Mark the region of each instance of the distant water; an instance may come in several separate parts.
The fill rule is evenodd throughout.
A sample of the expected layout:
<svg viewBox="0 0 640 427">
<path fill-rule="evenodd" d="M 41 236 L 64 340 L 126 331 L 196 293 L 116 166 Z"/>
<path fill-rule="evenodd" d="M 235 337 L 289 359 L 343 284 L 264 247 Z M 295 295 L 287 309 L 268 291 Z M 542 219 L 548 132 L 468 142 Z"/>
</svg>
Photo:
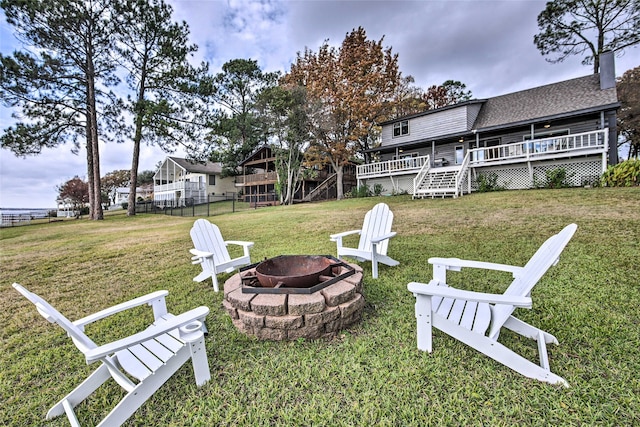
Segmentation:
<svg viewBox="0 0 640 427">
<path fill-rule="evenodd" d="M 57 210 L 54 208 L 0 208 L 0 215 L 4 214 L 17 215 L 30 215 L 35 217 L 42 216 L 47 216 L 50 210 Z"/>
</svg>

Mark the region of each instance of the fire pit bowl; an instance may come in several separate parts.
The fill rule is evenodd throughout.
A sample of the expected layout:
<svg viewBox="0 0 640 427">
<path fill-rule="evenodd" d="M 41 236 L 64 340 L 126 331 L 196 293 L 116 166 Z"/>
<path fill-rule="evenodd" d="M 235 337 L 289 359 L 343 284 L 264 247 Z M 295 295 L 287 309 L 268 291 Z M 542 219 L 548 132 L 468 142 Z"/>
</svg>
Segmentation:
<svg viewBox="0 0 640 427">
<path fill-rule="evenodd" d="M 332 276 L 332 267 L 341 265 L 324 256 L 304 255 L 282 255 L 264 261 L 257 265 L 255 272 L 259 282 L 264 287 L 272 288 L 277 287 L 286 287 L 307 288 L 317 284 L 321 276 Z"/>
</svg>

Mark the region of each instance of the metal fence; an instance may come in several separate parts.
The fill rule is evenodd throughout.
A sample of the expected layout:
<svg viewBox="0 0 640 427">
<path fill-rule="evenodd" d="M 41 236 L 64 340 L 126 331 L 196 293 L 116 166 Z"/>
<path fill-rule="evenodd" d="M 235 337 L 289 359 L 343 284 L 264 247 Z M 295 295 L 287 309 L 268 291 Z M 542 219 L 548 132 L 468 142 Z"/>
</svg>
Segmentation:
<svg viewBox="0 0 640 427">
<path fill-rule="evenodd" d="M 194 217 L 199 216 L 211 216 L 258 208 L 257 203 L 246 202 L 238 198 L 237 193 L 233 193 L 222 196 L 208 196 L 206 200 L 190 198 L 182 198 L 178 200 L 174 200 L 152 201 L 136 204 L 136 213 L 143 213 L 162 214 L 172 216 Z"/>
</svg>

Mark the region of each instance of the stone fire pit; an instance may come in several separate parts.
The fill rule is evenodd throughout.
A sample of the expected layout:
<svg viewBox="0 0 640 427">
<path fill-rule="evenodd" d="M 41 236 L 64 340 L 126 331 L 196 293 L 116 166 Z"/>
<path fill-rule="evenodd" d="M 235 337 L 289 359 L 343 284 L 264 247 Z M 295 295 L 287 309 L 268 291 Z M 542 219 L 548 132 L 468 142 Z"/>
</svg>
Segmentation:
<svg viewBox="0 0 640 427">
<path fill-rule="evenodd" d="M 246 293 L 242 291 L 243 284 L 241 275 L 255 275 L 255 268 L 243 271 L 229 278 L 224 285 L 224 296 L 223 305 L 231 317 L 234 324 L 241 332 L 265 340 L 294 340 L 300 338 L 310 338 L 333 337 L 340 331 L 360 320 L 365 303 L 362 287 L 362 268 L 354 264 L 348 264 L 349 269 L 355 269 L 353 274 L 311 294 L 266 294 Z M 347 267 L 340 267 L 344 273 Z"/>
</svg>

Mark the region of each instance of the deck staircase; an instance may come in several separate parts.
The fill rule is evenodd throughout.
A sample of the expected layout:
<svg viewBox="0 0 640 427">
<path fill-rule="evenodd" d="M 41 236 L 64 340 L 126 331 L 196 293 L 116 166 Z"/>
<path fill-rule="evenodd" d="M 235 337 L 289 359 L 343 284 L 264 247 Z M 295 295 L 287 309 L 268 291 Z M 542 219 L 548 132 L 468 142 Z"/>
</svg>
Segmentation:
<svg viewBox="0 0 640 427">
<path fill-rule="evenodd" d="M 302 200 L 304 202 L 310 202 L 318 200 L 323 198 L 322 193 L 332 186 L 335 186 L 337 182 L 337 175 L 335 173 L 331 175 L 317 187 L 307 194 Z"/>
<path fill-rule="evenodd" d="M 437 168 L 431 168 L 418 175 L 414 181 L 414 186 L 413 199 L 429 197 L 431 198 L 442 197 L 440 198 L 461 196 L 466 193 L 470 192 L 470 188 L 465 191 L 465 182 L 468 177 L 469 168 L 464 164 L 460 165 Z"/>
</svg>

